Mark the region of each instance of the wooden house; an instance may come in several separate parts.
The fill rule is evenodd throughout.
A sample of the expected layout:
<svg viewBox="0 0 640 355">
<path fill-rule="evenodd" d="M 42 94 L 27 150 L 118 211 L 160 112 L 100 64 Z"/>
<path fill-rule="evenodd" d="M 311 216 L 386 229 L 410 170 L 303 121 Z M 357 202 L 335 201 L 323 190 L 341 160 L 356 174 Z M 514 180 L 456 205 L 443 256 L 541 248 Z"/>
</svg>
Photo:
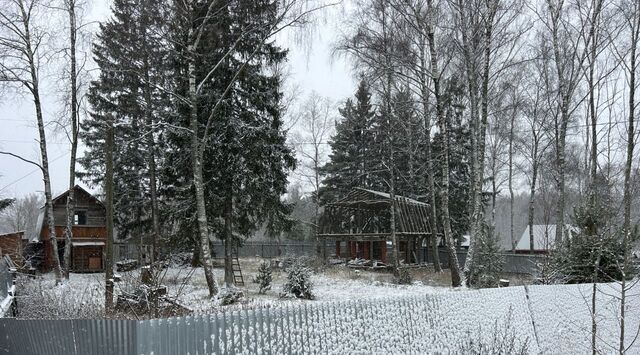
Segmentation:
<svg viewBox="0 0 640 355">
<path fill-rule="evenodd" d="M 74 188 L 74 211 L 72 233 L 71 263 L 70 270 L 74 272 L 98 272 L 104 270 L 104 254 L 106 242 L 106 210 L 102 202 L 81 187 L 77 185 Z M 39 266 L 41 270 L 49 270 L 53 268 L 54 262 L 49 236 L 49 230 L 45 216 L 45 207 L 43 206 L 40 211 L 33 234 L 30 239 L 30 243 L 38 243 L 39 247 L 33 249 L 42 255 L 42 261 Z M 64 236 L 67 220 L 67 211 L 66 207 L 67 199 L 70 189 L 52 199 L 56 238 L 58 245 L 60 262 L 63 263 L 63 257 L 65 242 Z"/>
<path fill-rule="evenodd" d="M 357 259 L 377 260 L 388 263 L 387 245 L 391 243 L 392 237 L 392 231 L 390 213 L 392 207 L 395 215 L 395 234 L 398 241 L 399 256 L 408 264 L 418 262 L 418 255 L 417 250 L 422 244 L 423 239 L 431 237 L 431 230 L 429 222 L 430 205 L 426 203 L 402 196 L 395 195 L 393 201 L 388 193 L 359 188 L 350 191 L 344 198 L 328 204 L 325 208 L 320 221 L 319 238 L 335 240 L 336 246 L 336 255 L 342 255 L 341 246 L 346 246 L 348 259 Z"/>
</svg>

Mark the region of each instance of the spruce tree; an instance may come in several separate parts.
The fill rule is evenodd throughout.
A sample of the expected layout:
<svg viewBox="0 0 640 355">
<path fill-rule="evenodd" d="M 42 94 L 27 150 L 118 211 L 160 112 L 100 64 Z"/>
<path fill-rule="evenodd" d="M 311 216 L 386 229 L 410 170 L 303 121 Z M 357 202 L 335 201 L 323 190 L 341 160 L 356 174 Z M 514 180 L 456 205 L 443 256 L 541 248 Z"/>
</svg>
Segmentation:
<svg viewBox="0 0 640 355">
<path fill-rule="evenodd" d="M 271 289 L 272 276 L 272 272 L 271 267 L 268 261 L 263 261 L 260 265 L 256 276 L 254 280 L 255 283 L 258 283 L 259 287 L 259 293 L 263 295 L 266 291 Z"/>
<path fill-rule="evenodd" d="M 230 251 L 265 223 L 273 234 L 288 227 L 289 207 L 282 203 L 280 196 L 285 192 L 288 172 L 295 166 L 292 150 L 286 145 L 281 114 L 281 78 L 273 69 L 286 58 L 286 52 L 271 42 L 263 42 L 272 29 L 270 25 L 278 12 L 277 3 L 270 1 L 246 1 L 221 3 L 215 10 L 215 18 L 207 21 L 203 37 L 197 49 L 196 82 L 203 84 L 198 92 L 198 130 L 206 142 L 202 157 L 205 203 L 210 234 L 225 241 L 225 282 L 232 283 Z M 175 219 L 180 219 L 182 215 L 193 222 L 195 211 L 192 184 L 193 169 L 188 158 L 189 151 L 183 148 L 189 144 L 191 134 L 183 130 L 173 130 L 167 135 L 168 147 L 165 175 L 168 179 L 167 195 L 175 197 L 177 205 L 182 206 L 176 213 Z M 178 95 L 185 96 L 188 86 L 185 64 L 183 58 L 188 54 L 178 45 L 176 51 L 176 88 Z M 175 126 L 188 127 L 190 108 L 176 100 L 177 112 L 172 119 Z M 173 25 L 174 43 L 182 43 L 192 24 L 182 22 L 178 17 Z M 182 231 L 175 236 L 186 236 L 193 223 L 179 223 Z M 204 13 L 208 7 L 208 1 L 197 5 Z"/>
<path fill-rule="evenodd" d="M 320 200 L 326 202 L 345 196 L 352 188 L 359 187 L 377 189 L 381 188 L 379 179 L 374 176 L 381 172 L 377 171 L 380 159 L 379 150 L 378 122 L 371 100 L 371 93 L 368 84 L 362 79 L 355 94 L 355 101 L 349 98 L 339 112 L 342 117 L 341 121 L 336 123 L 336 132 L 329 142 L 331 149 L 330 160 L 322 169 L 322 173 L 325 177 L 322 187 L 319 192 Z"/>
<path fill-rule="evenodd" d="M 154 121 L 162 118 L 167 110 L 167 93 L 157 88 L 166 85 L 167 69 L 165 65 L 167 54 L 161 38 L 166 15 L 161 4 L 147 0 L 115 0 L 112 6 L 112 17 L 101 25 L 93 50 L 94 58 L 100 70 L 98 78 L 91 83 L 88 97 L 91 108 L 91 116 L 82 123 L 80 136 L 87 148 L 79 162 L 84 169 L 78 176 L 91 185 L 102 186 L 105 166 L 104 149 L 105 124 L 107 117 L 111 116 L 115 119 L 114 140 L 114 170 L 115 222 L 119 237 L 133 236 L 140 237 L 150 233 L 152 222 L 150 156 L 154 163 L 162 164 L 158 154 L 159 148 L 154 137 L 162 135 Z"/>
</svg>

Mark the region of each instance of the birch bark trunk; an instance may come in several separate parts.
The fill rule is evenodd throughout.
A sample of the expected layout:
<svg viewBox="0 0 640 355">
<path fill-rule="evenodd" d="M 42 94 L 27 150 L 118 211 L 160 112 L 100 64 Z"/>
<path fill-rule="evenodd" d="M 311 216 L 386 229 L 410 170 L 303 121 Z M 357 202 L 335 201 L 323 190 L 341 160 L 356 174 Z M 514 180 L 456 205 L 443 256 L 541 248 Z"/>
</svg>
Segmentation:
<svg viewBox="0 0 640 355">
<path fill-rule="evenodd" d="M 436 189 L 434 176 L 433 157 L 431 146 L 431 129 L 432 125 L 431 118 L 429 114 L 428 99 L 428 89 L 426 73 L 427 68 L 426 53 L 426 44 L 423 39 L 421 42 L 420 61 L 422 69 L 420 73 L 420 81 L 422 100 L 423 117 L 425 124 L 425 131 L 424 148 L 427 161 L 427 182 L 430 193 L 430 209 L 431 239 L 430 237 L 434 269 L 437 272 L 441 272 L 442 268 L 440 264 L 438 248 L 438 223 L 437 212 Z"/>
<path fill-rule="evenodd" d="M 202 164 L 202 151 L 200 147 L 198 132 L 198 121 L 195 68 L 195 55 L 196 49 L 192 43 L 188 48 L 189 103 L 190 101 L 190 122 L 192 138 L 192 159 L 196 207 L 199 235 L 200 255 L 210 296 L 213 297 L 218 293 L 218 286 L 212 271 L 212 261 L 210 249 L 209 230 L 206 210 L 204 188 Z M 190 43 L 196 42 L 193 38 L 193 30 L 190 30 Z"/>
<path fill-rule="evenodd" d="M 79 120 L 78 113 L 78 102 L 76 50 L 76 34 L 77 30 L 75 8 L 75 0 L 68 0 L 67 7 L 70 29 L 70 78 L 71 90 L 70 94 L 71 116 L 71 146 L 69 172 L 69 190 L 66 203 L 66 211 L 67 217 L 65 233 L 64 263 L 65 271 L 65 278 L 69 280 L 69 273 L 71 269 L 71 249 L 72 245 L 75 201 L 75 193 L 74 189 L 75 183 L 76 157 L 77 153 Z"/>
<path fill-rule="evenodd" d="M 32 46 L 32 42 L 30 24 L 30 15 L 24 7 L 24 3 L 20 2 L 21 21 L 24 29 L 24 53 L 28 62 L 31 84 L 29 88 L 32 94 L 35 107 L 39 138 L 39 144 L 41 156 L 41 164 L 43 176 L 45 197 L 45 214 L 49 232 L 48 239 L 51 244 L 52 257 L 54 263 L 53 267 L 55 272 L 56 279 L 56 283 L 62 282 L 63 272 L 60 262 L 55 227 L 52 198 L 51 185 L 49 170 L 49 166 L 43 115 L 39 87 L 39 79 L 36 67 L 36 55 Z"/>
<path fill-rule="evenodd" d="M 619 353 L 624 354 L 626 350 L 625 345 L 626 290 L 626 271 L 629 264 L 629 242 L 631 235 L 631 201 L 632 197 L 631 184 L 631 179 L 633 159 L 635 146 L 635 109 L 636 105 L 635 100 L 637 58 L 636 57 L 638 39 L 640 38 L 640 5 L 635 1 L 631 30 L 630 64 L 628 68 L 629 76 L 629 103 L 628 112 L 629 110 L 627 133 L 627 153 L 624 171 L 624 185 L 623 202 L 624 206 L 623 243 L 624 260 L 623 261 L 620 304 L 620 324 Z"/>
<path fill-rule="evenodd" d="M 441 200 L 442 226 L 449 256 L 449 260 L 452 286 L 457 287 L 461 286 L 462 282 L 460 273 L 460 269 L 457 257 L 452 233 L 449 208 L 449 141 L 447 123 L 444 115 L 440 91 L 440 73 L 438 69 L 438 61 L 433 25 L 434 13 L 431 0 L 427 1 L 429 9 L 430 21 L 428 32 L 428 39 L 431 61 L 431 77 L 434 85 L 433 89 L 436 103 L 436 111 L 438 126 L 443 137 L 442 172 Z"/>
<path fill-rule="evenodd" d="M 105 310 L 108 314 L 113 308 L 113 266 L 112 245 L 114 238 L 114 211 L 113 206 L 114 202 L 113 193 L 113 160 L 114 136 L 113 117 L 109 115 L 106 129 L 105 146 L 105 187 L 106 201 L 105 205 L 106 211 L 106 231 L 107 233 L 105 263 Z"/>
</svg>

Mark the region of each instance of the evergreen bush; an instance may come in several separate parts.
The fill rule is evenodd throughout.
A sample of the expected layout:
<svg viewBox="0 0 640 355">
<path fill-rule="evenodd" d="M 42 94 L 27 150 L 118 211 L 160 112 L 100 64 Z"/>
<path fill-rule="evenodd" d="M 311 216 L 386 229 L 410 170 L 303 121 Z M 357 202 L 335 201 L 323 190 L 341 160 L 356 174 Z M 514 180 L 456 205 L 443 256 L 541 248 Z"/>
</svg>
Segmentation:
<svg viewBox="0 0 640 355">
<path fill-rule="evenodd" d="M 283 287 L 284 295 L 302 299 L 313 299 L 312 288 L 313 286 L 310 277 L 311 272 L 310 269 L 300 262 L 296 262 L 290 266 L 287 271 L 287 280 Z"/>
<path fill-rule="evenodd" d="M 589 198 L 585 203 L 575 208 L 573 218 L 574 222 L 579 228 L 579 232 L 572 236 L 565 237 L 562 242 L 558 244 L 550 262 L 550 268 L 554 277 L 554 282 L 561 283 L 576 283 L 609 282 L 622 279 L 621 269 L 624 262 L 624 248 L 621 242 L 622 237 L 607 227 L 611 214 L 608 207 L 601 203 L 595 198 Z"/>
<path fill-rule="evenodd" d="M 404 268 L 400 268 L 398 271 L 398 277 L 395 278 L 395 282 L 398 284 L 411 284 L 413 280 L 411 275 L 408 269 Z"/>
<path fill-rule="evenodd" d="M 480 288 L 495 287 L 499 286 L 500 276 L 503 269 L 504 261 L 498 241 L 498 238 L 492 227 L 484 224 L 476 237 L 474 257 L 475 258 L 473 267 L 470 271 L 470 285 Z"/>
<path fill-rule="evenodd" d="M 268 261 L 263 261 L 260 265 L 256 276 L 253 281 L 259 285 L 259 293 L 263 295 L 266 291 L 271 289 L 272 276 L 272 272 L 270 264 Z"/>
</svg>

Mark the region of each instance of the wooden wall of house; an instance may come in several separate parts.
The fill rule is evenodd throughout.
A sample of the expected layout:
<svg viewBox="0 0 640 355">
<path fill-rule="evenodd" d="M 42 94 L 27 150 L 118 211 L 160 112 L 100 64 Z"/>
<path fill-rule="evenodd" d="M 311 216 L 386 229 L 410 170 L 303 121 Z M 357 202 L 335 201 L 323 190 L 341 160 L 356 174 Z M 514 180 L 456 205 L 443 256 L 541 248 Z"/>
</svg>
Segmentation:
<svg viewBox="0 0 640 355">
<path fill-rule="evenodd" d="M 23 232 L 17 232 L 8 234 L 0 235 L 0 256 L 7 255 L 11 259 L 13 263 L 20 267 L 24 264 L 23 251 Z"/>
<path fill-rule="evenodd" d="M 73 226 L 73 240 L 80 239 L 99 239 L 106 240 L 106 227 L 102 226 Z M 63 239 L 66 228 L 66 226 L 55 226 L 56 239 Z M 48 226 L 44 225 L 42 228 L 40 236 L 41 240 L 47 240 L 49 233 Z"/>
<path fill-rule="evenodd" d="M 73 271 L 78 272 L 90 272 L 103 271 L 103 246 L 84 246 L 82 247 L 74 247 L 72 254 L 72 267 Z"/>
<path fill-rule="evenodd" d="M 104 226 L 106 221 L 106 212 L 103 206 L 92 197 L 82 190 L 76 188 L 75 195 L 75 210 L 80 211 L 86 211 L 87 221 L 86 226 Z M 67 218 L 66 207 L 66 197 L 62 196 L 55 201 L 54 206 L 54 215 L 55 225 L 60 226 L 66 225 Z"/>
</svg>

